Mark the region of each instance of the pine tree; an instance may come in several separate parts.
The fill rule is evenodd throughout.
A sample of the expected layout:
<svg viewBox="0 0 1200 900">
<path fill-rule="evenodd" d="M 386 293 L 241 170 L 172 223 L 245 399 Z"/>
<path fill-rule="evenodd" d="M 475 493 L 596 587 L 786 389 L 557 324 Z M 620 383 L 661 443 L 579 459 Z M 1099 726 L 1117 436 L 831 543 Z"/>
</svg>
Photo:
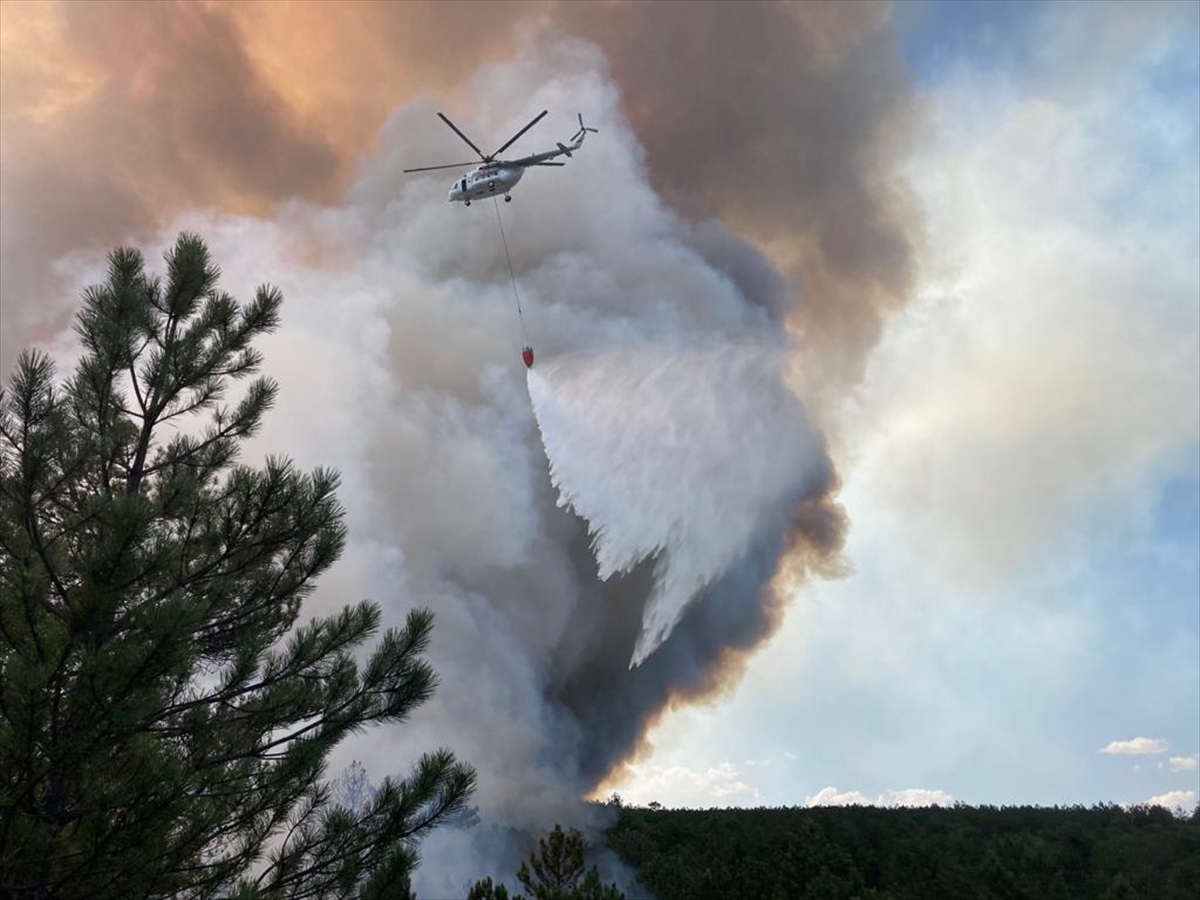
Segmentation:
<svg viewBox="0 0 1200 900">
<path fill-rule="evenodd" d="M 237 464 L 239 444 L 254 434 L 278 392 L 270 379 L 253 378 L 237 403 L 224 403 L 229 384 L 256 374 L 262 360 L 252 342 L 278 325 L 281 294 L 264 286 L 244 305 L 218 289 L 218 273 L 202 240 L 184 233 L 168 253 L 166 278 L 150 277 L 135 250 L 113 251 L 105 283 L 87 290 L 76 327 L 84 352 L 72 376 L 59 386 L 50 359 L 36 352 L 22 354 L 0 411 L 0 894 L 32 898 L 407 896 L 419 836 L 462 806 L 473 789 L 474 773 L 443 749 L 423 756 L 406 779 L 385 779 L 361 810 L 336 805 L 324 780 L 326 756 L 340 741 L 367 725 L 400 721 L 432 695 L 436 677 L 422 657 L 433 621 L 429 611 L 412 611 L 403 628 L 387 630 L 361 666 L 354 655 L 380 627 L 379 607 L 365 602 L 299 624 L 300 602 L 343 549 L 346 534 L 333 471 L 299 472 L 288 459 L 270 458 L 261 469 Z"/>
<path fill-rule="evenodd" d="M 357 812 L 368 807 L 377 792 L 371 783 L 364 765 L 358 760 L 352 760 L 340 777 L 333 782 L 331 799 L 337 804 L 352 812 Z M 447 823 L 445 817 L 442 823 Z"/>
<path fill-rule="evenodd" d="M 574 828 L 566 832 L 557 823 L 551 832 L 539 840 L 537 852 L 531 853 L 527 861 L 521 863 L 517 877 L 528 894 L 511 896 L 503 884 L 494 884 L 490 878 L 474 883 L 468 895 L 468 900 L 624 900 L 624 894 L 613 884 L 602 884 L 597 867 L 586 868 L 587 843 L 580 832 Z"/>
</svg>

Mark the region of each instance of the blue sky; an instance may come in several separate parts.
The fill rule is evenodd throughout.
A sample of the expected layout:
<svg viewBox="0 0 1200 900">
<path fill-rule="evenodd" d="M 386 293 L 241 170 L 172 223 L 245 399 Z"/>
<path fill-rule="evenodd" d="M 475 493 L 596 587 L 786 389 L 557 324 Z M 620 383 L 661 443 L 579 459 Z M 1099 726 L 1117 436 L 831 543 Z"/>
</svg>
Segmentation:
<svg viewBox="0 0 1200 900">
<path fill-rule="evenodd" d="M 1007 68 L 1021 65 L 1021 56 L 1027 45 L 1029 24 L 1043 12 L 1043 3 L 1030 0 L 919 0 L 895 5 L 894 16 L 903 57 L 915 81 L 922 87 L 930 87 L 943 77 L 948 66 L 966 58 L 979 67 Z"/>
<path fill-rule="evenodd" d="M 656 751 L 619 784 L 633 800 L 708 805 L 948 798 L 977 803 L 1194 802 L 1200 785 L 1200 452 L 1197 418 L 1200 405 L 1200 176 L 1197 5 L 940 3 L 899 5 L 895 19 L 925 119 L 909 173 L 929 230 L 916 302 L 890 324 L 860 396 L 843 422 L 852 575 L 842 581 L 806 585 L 770 647 L 756 658 L 735 694 L 707 709 L 677 711 L 654 732 Z"/>
</svg>

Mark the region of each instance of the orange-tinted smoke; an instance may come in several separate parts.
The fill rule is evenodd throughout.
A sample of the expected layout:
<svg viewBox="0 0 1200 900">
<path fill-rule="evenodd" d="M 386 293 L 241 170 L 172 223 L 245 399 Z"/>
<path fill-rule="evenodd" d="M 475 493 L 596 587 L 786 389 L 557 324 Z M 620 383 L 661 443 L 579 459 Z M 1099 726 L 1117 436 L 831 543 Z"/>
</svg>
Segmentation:
<svg viewBox="0 0 1200 900">
<path fill-rule="evenodd" d="M 515 29 L 540 20 L 597 42 L 606 51 L 657 187 L 685 210 L 717 218 L 758 245 L 794 282 L 793 326 L 805 339 L 808 380 L 839 389 L 855 380 L 888 312 L 903 303 L 911 280 L 912 219 L 894 167 L 910 113 L 906 83 L 884 6 L 870 3 L 632 4 L 285 2 L 260 3 L 8 2 L 0 6 L 0 187 L 3 193 L 4 314 L 63 305 L 45 271 L 52 260 L 73 249 L 111 244 L 195 206 L 256 213 L 291 195 L 325 200 L 337 196 L 391 109 L 420 90 L 452 90 L 483 61 L 512 52 Z M 0 363 L 9 366 L 15 348 L 7 335 L 0 344 Z"/>
</svg>

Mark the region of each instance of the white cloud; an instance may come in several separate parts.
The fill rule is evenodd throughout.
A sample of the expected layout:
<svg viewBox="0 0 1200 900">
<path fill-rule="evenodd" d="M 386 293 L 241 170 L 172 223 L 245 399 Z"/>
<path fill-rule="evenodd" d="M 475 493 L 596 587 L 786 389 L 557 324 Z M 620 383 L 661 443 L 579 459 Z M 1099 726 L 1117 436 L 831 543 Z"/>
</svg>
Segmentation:
<svg viewBox="0 0 1200 900">
<path fill-rule="evenodd" d="M 947 792 L 940 790 L 911 788 L 907 789 L 887 791 L 881 795 L 876 805 L 900 807 L 952 806 L 955 801 L 953 796 Z"/>
<path fill-rule="evenodd" d="M 810 807 L 822 806 L 872 805 L 869 799 L 863 794 L 857 791 L 839 792 L 835 787 L 829 786 L 821 790 L 815 795 L 806 797 L 806 805 Z"/>
<path fill-rule="evenodd" d="M 1200 764 L 1200 754 L 1192 754 L 1188 756 L 1173 756 L 1168 759 L 1172 770 L 1176 772 L 1196 770 Z"/>
<path fill-rule="evenodd" d="M 1102 91 L 1089 84 L 1086 103 L 1075 92 L 1074 61 L 1064 61 L 1034 87 L 997 86 L 994 71 L 965 71 L 930 97 L 931 125 L 918 146 L 911 174 L 930 237 L 915 302 L 891 321 L 850 422 L 849 439 L 859 450 L 871 494 L 891 506 L 923 548 L 921 563 L 966 579 L 1003 579 L 1077 522 L 1126 524 L 1141 514 L 1160 483 L 1188 461 L 1200 426 L 1194 377 L 1198 357 L 1195 260 L 1197 171 L 1192 107 L 1158 99 L 1137 59 L 1113 63 Z M 1146 164 L 1160 152 L 1166 161 L 1147 179 Z M 1063 18 L 1091 21 L 1096 17 L 1081 10 Z M 1147 111 L 1131 128 L 1129 108 Z"/>
<path fill-rule="evenodd" d="M 1113 741 L 1098 752 L 1113 755 L 1155 755 L 1165 753 L 1169 747 L 1167 740 L 1142 737 L 1137 737 L 1130 740 L 1118 741 Z"/>
<path fill-rule="evenodd" d="M 741 805 L 761 799 L 759 790 L 744 780 L 742 770 L 730 762 L 721 762 L 704 770 L 694 769 L 684 765 L 660 766 L 635 763 L 627 765 L 621 783 L 621 792 L 626 801 L 635 805 L 643 805 L 655 800 L 669 807 L 705 807 L 718 800 L 721 805 Z"/>
<path fill-rule="evenodd" d="M 873 799 L 857 791 L 840 792 L 834 787 L 830 786 L 821 790 L 816 794 L 805 798 L 808 807 L 829 806 L 866 805 L 884 807 L 903 807 L 952 806 L 955 801 L 953 796 L 945 791 L 915 788 L 896 790 L 887 790 Z"/>
<path fill-rule="evenodd" d="M 1145 805 L 1154 806 L 1159 806 L 1169 809 L 1180 808 L 1189 812 L 1197 805 L 1197 793 L 1190 790 L 1176 790 L 1154 796 L 1145 801 Z"/>
</svg>

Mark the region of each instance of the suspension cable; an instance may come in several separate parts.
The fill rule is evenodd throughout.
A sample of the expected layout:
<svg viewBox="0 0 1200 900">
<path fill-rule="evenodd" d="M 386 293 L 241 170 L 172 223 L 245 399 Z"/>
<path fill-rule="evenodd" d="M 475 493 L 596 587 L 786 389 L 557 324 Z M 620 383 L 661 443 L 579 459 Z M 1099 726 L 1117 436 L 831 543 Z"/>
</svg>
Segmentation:
<svg viewBox="0 0 1200 900">
<path fill-rule="evenodd" d="M 512 283 L 517 310 L 525 345 L 530 344 L 521 306 L 518 287 L 515 275 L 499 209 L 497 198 L 493 195 L 492 197 L 504 249 Z"/>
</svg>

